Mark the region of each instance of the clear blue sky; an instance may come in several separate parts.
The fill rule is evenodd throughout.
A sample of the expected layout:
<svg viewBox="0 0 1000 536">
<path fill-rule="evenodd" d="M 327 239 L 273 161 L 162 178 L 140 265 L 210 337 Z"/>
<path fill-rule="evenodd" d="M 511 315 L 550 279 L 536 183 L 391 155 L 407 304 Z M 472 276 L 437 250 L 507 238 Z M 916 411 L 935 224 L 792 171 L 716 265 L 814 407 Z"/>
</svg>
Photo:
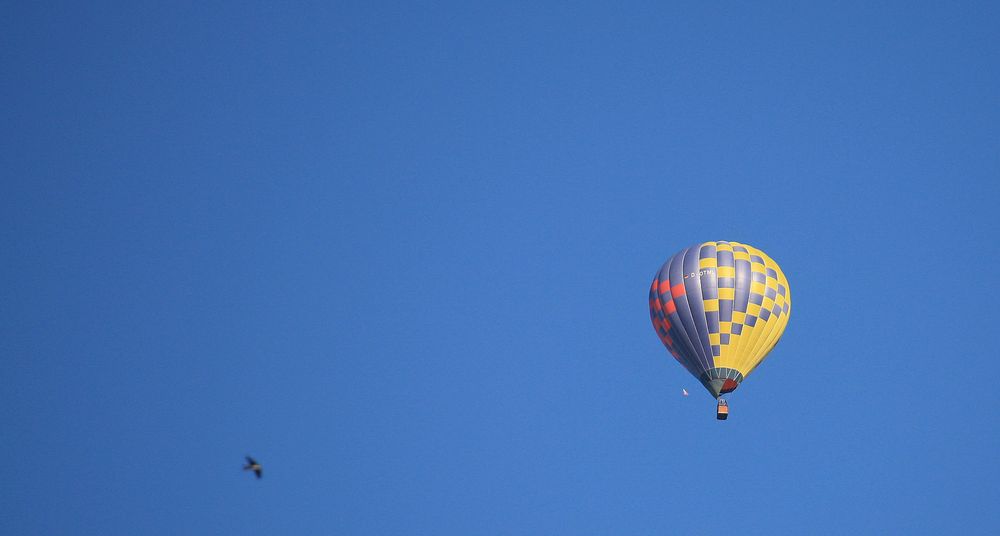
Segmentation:
<svg viewBox="0 0 1000 536">
<path fill-rule="evenodd" d="M 997 348 L 981 341 L 996 330 L 997 286 L 983 280 L 1000 261 L 1000 47 L 1000 3 L 962 3 L 584 3 L 401 4 L 341 3 L 14 2 L 0 13 L 0 365 L 0 524 L 5 534 L 153 535 L 218 534 L 512 535 L 523 534 L 957 534 L 992 532 L 1000 523 Z M 731 420 L 715 421 L 713 400 L 663 349 L 647 319 L 647 289 L 660 264 L 680 248 L 706 240 L 744 241 L 766 251 L 786 271 L 795 300 L 789 328 L 771 357 L 731 396 Z M 246 452 L 264 462 L 261 482 L 239 470 Z"/>
</svg>

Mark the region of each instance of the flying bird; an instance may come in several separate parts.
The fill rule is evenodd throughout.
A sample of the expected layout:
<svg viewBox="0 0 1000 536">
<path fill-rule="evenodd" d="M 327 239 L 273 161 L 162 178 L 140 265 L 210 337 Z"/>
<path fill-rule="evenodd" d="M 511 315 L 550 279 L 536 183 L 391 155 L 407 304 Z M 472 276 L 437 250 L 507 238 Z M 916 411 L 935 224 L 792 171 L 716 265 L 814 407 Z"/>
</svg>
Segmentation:
<svg viewBox="0 0 1000 536">
<path fill-rule="evenodd" d="M 686 391 L 687 390 L 682 388 L 682 395 L 685 397 L 689 396 L 689 393 Z"/>
<path fill-rule="evenodd" d="M 251 470 L 255 473 L 257 479 L 260 479 L 262 476 L 262 466 L 258 462 L 248 455 L 244 458 L 246 458 L 247 464 L 242 469 L 246 471 Z"/>
</svg>

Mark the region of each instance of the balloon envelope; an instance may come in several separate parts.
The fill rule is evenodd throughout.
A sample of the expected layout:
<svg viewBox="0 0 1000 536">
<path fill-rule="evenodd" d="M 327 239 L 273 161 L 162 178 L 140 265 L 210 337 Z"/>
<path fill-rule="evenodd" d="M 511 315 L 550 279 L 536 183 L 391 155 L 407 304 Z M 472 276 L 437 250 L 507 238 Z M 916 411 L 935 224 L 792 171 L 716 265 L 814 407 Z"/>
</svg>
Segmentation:
<svg viewBox="0 0 1000 536">
<path fill-rule="evenodd" d="M 736 242 L 718 241 L 699 244 L 680 251 L 663 264 L 653 281 L 649 294 L 650 314 L 655 331 L 670 353 L 716 397 L 734 390 L 763 360 L 778 342 L 787 325 L 791 309 L 791 296 L 788 282 L 779 266 L 761 250 Z"/>
</svg>

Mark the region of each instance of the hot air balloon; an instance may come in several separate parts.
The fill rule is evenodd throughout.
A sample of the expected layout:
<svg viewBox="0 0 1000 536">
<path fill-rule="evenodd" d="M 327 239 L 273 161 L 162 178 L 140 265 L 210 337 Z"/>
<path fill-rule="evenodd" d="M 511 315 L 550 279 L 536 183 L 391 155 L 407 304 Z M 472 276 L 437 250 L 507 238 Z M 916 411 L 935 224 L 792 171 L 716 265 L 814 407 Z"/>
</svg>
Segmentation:
<svg viewBox="0 0 1000 536">
<path fill-rule="evenodd" d="M 779 266 L 762 251 L 746 244 L 724 241 L 713 241 L 691 246 L 673 255 L 660 269 L 653 281 L 649 293 L 650 314 L 655 331 L 672 356 L 703 384 L 711 395 L 717 399 L 717 418 L 724 421 L 728 416 L 728 403 L 721 396 L 735 390 L 764 359 L 777 343 L 784 332 L 790 315 L 791 297 L 788 283 Z"/>
</svg>

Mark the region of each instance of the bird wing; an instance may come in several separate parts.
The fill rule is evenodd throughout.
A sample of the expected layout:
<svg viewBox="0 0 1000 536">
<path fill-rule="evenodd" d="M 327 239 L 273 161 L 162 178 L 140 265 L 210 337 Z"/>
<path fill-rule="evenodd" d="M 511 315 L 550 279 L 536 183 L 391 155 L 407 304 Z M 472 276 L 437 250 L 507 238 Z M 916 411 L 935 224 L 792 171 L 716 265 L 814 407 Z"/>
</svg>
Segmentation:
<svg viewBox="0 0 1000 536">
<path fill-rule="evenodd" d="M 259 467 L 258 467 L 254 469 L 255 474 L 257 479 L 260 479 L 262 476 L 262 469 Z"/>
</svg>

